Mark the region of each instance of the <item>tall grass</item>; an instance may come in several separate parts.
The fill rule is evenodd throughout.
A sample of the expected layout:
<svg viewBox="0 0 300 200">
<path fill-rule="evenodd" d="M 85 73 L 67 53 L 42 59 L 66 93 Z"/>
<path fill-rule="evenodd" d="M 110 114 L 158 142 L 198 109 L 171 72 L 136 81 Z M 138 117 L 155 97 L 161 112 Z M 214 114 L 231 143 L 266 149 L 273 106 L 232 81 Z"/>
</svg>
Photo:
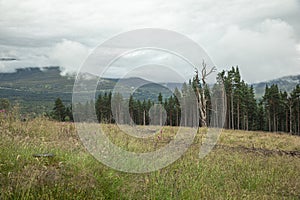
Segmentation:
<svg viewBox="0 0 300 200">
<path fill-rule="evenodd" d="M 198 134 L 195 142 L 181 158 L 167 167 L 151 173 L 139 174 L 133 174 L 116 171 L 102 164 L 93 158 L 85 149 L 78 138 L 74 125 L 70 123 L 59 123 L 43 118 L 39 118 L 24 122 L 20 121 L 14 117 L 1 115 L 0 123 L 0 199 L 147 199 L 300 199 L 300 158 L 276 154 L 267 156 L 253 152 L 245 152 L 219 148 L 215 149 L 203 159 L 199 160 L 198 156 L 201 139 L 203 135 Z M 258 132 L 228 131 L 222 133 L 219 140 L 219 144 L 233 146 L 259 147 L 268 149 L 299 150 L 300 138 L 292 136 Z M 103 128 L 109 131 L 109 136 L 114 143 L 128 150 L 143 151 L 152 151 L 159 148 L 172 139 L 177 130 L 173 127 L 164 127 L 162 139 L 158 141 L 156 136 L 146 141 L 131 138 L 123 133 L 114 125 L 107 125 Z M 36 158 L 31 155 L 38 153 L 48 153 L 56 154 L 52 158 Z"/>
</svg>

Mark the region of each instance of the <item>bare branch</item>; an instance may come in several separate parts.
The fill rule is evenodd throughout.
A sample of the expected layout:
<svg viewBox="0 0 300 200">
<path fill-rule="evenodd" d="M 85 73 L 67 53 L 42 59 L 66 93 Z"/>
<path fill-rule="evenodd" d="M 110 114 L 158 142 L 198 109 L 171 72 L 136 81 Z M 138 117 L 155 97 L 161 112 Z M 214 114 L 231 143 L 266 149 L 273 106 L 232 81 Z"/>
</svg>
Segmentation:
<svg viewBox="0 0 300 200">
<path fill-rule="evenodd" d="M 201 73 L 201 82 L 199 79 L 199 70 L 195 67 L 194 66 L 195 72 L 195 78 L 197 82 L 198 83 L 202 85 L 202 89 L 200 91 L 199 87 L 196 87 L 197 99 L 200 110 L 201 122 L 202 126 L 207 127 L 207 110 L 206 112 L 207 106 L 206 108 L 207 102 L 207 98 L 205 94 L 205 87 L 207 87 L 207 85 L 206 80 L 209 75 L 216 71 L 216 67 L 212 67 L 211 69 L 207 70 L 207 65 L 203 59 Z"/>
<path fill-rule="evenodd" d="M 211 73 L 216 72 L 217 68 L 215 67 L 216 66 L 212 67 L 208 73 L 205 75 L 209 76 Z"/>
<path fill-rule="evenodd" d="M 202 65 L 202 78 L 206 78 L 208 76 L 212 73 L 216 71 L 216 67 L 215 66 L 213 67 L 207 72 L 207 66 L 205 62 L 203 60 Z"/>
</svg>

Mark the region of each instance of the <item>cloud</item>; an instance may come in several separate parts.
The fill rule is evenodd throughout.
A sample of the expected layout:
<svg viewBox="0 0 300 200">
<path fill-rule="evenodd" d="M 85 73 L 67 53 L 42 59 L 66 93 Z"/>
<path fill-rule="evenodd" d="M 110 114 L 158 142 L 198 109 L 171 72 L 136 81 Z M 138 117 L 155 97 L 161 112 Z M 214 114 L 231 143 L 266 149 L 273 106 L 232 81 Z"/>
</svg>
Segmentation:
<svg viewBox="0 0 300 200">
<path fill-rule="evenodd" d="M 15 61 L 11 62 L 0 62 L 1 66 L 0 71 L 5 72 L 13 72 L 16 68 L 29 67 L 59 66 L 63 68 L 64 72 L 73 72 L 78 70 L 90 52 L 90 48 L 78 42 L 64 39 L 60 42 L 56 43 L 49 47 L 41 47 L 37 48 L 33 47 L 22 47 L 0 46 L 0 53 L 1 57 L 14 57 L 19 58 Z"/>
<path fill-rule="evenodd" d="M 1 57 L 10 57 L 17 58 L 17 60 L 9 62 L 4 61 L 0 61 L 2 68 L 1 66 L 0 72 L 11 72 L 15 71 L 16 68 L 29 67 L 39 67 L 48 66 L 53 64 L 55 63 L 51 63 L 47 55 L 45 54 L 49 51 L 49 47 L 41 47 L 37 49 L 36 48 L 9 46 L 0 44 L 0 53 Z"/>
<path fill-rule="evenodd" d="M 134 51 L 124 55 L 118 59 L 113 62 L 109 68 L 105 71 L 104 76 L 107 77 L 139 77 L 148 80 L 156 82 L 182 82 L 187 81 L 193 76 L 194 70 L 193 66 L 181 58 L 169 52 L 164 51 L 155 49 L 142 49 L 140 50 Z"/>
<path fill-rule="evenodd" d="M 297 39 L 293 27 L 281 20 L 273 20 L 267 19 L 261 23 L 254 29 L 243 29 L 236 25 L 228 27 L 224 35 L 216 44 L 214 48 L 214 56 L 216 63 L 220 66 L 227 67 L 239 65 L 243 74 L 245 79 L 249 82 L 254 82 L 271 79 L 287 75 L 290 75 L 297 72 L 300 73 L 299 51 L 297 51 Z"/>
<path fill-rule="evenodd" d="M 5 65 L 4 64 L 0 62 L 0 72 L 6 72 Z"/>
<path fill-rule="evenodd" d="M 64 39 L 62 42 L 55 44 L 55 45 L 51 50 L 48 55 L 50 60 L 54 63 L 64 68 L 64 72 L 77 71 L 87 57 L 90 51 L 90 49 L 86 46 L 78 42 Z"/>
<path fill-rule="evenodd" d="M 89 52 L 104 41 L 117 34 L 126 31 L 139 28 L 152 27 L 174 30 L 186 35 L 200 44 L 209 54 L 221 69 L 233 65 L 240 65 L 243 77 L 249 82 L 263 80 L 288 74 L 299 73 L 299 53 L 296 49 L 297 44 L 300 44 L 299 1 L 295 0 L 269 0 L 265 1 L 257 0 L 188 0 L 184 1 L 176 0 L 171 2 L 160 0 L 132 0 L 128 1 L 112 0 L 68 0 L 64 1 L 30 0 L 23 1 L 13 0 L 0 0 L 0 55 L 12 51 L 20 60 L 16 62 L 1 62 L 1 71 L 14 69 L 18 67 L 38 66 L 61 65 L 67 70 L 77 70 L 81 63 Z M 256 73 L 259 69 L 261 73 Z"/>
</svg>

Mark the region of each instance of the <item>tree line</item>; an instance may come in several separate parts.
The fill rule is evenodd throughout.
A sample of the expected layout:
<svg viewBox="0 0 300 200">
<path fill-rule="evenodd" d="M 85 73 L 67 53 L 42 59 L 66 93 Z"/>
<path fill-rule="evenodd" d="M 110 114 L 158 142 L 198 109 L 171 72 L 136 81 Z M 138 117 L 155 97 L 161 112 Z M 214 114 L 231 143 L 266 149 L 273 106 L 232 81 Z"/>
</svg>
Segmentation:
<svg viewBox="0 0 300 200">
<path fill-rule="evenodd" d="M 298 84 L 290 93 L 280 90 L 277 85 L 266 85 L 265 92 L 261 99 L 256 99 L 253 86 L 249 85 L 242 79 L 238 67 L 233 67 L 229 70 L 218 73 L 217 78 L 217 82 L 214 86 L 210 86 L 201 80 L 204 74 L 202 69 L 202 76 L 197 72 L 193 78 L 187 83 L 183 84 L 181 90 L 175 89 L 172 96 L 164 97 L 159 93 L 156 100 L 147 99 L 143 100 L 136 99 L 131 94 L 129 98 L 125 98 L 119 93 L 113 94 L 110 92 L 102 93 L 96 98 L 95 102 L 91 101 L 84 104 L 78 103 L 76 111 L 80 113 L 81 121 L 97 121 L 101 123 L 111 123 L 145 125 L 193 126 L 202 126 L 223 127 L 227 129 L 246 130 L 255 130 L 275 132 L 288 132 L 292 134 L 300 135 L 300 87 Z M 72 107 L 65 107 L 62 103 L 60 99 L 57 99 L 52 114 L 53 118 L 61 121 L 68 120 L 73 120 Z M 215 96 L 224 98 L 223 101 L 219 101 Z M 224 120 L 220 115 L 224 111 Z M 222 85 L 224 89 L 217 89 Z M 205 113 L 205 119 L 203 116 L 203 109 Z M 200 119 L 196 117 L 200 115 Z M 196 104 L 192 102 L 199 102 Z"/>
<path fill-rule="evenodd" d="M 157 99 L 146 99 L 142 100 L 135 98 L 133 94 L 126 98 L 119 93 L 114 93 L 108 92 L 99 94 L 95 101 L 87 101 L 84 103 L 77 103 L 73 112 L 77 120 L 83 122 L 93 122 L 97 121 L 101 123 L 114 123 L 132 125 L 157 125 L 178 126 L 197 127 L 204 121 L 198 117 L 200 112 L 198 107 L 202 106 L 199 104 L 200 97 L 195 94 L 196 91 L 202 91 L 206 100 L 204 101 L 207 113 L 205 120 L 208 123 L 214 126 L 222 127 L 221 121 L 217 115 L 218 112 L 211 112 L 217 110 L 216 105 L 220 102 L 213 102 L 210 100 L 211 96 L 210 92 L 215 93 L 219 91 L 215 85 L 211 92 L 208 86 L 202 87 L 200 82 L 196 77 L 183 84 L 181 90 L 175 88 L 172 95 L 167 97 L 163 97 L 162 92 L 158 94 Z"/>
<path fill-rule="evenodd" d="M 276 84 L 270 85 L 266 85 L 264 94 L 262 98 L 258 100 L 255 97 L 253 86 L 249 85 L 242 80 L 238 67 L 232 67 L 232 69 L 228 71 L 223 71 L 218 74 L 218 81 L 223 81 L 226 92 L 227 111 L 225 123 L 225 128 L 229 129 L 256 130 L 275 132 L 288 132 L 294 134 L 300 135 L 300 87 L 298 84 L 290 93 L 280 90 Z"/>
</svg>

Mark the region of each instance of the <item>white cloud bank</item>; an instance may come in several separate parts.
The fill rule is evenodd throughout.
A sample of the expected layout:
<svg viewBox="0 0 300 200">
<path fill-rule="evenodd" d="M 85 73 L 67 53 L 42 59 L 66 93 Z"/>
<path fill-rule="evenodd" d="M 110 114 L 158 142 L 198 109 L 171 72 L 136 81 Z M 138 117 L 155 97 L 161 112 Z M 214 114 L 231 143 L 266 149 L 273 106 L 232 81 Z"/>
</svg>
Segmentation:
<svg viewBox="0 0 300 200">
<path fill-rule="evenodd" d="M 297 39 L 293 28 L 287 23 L 280 20 L 273 20 L 267 19 L 261 23 L 254 29 L 242 29 L 237 26 L 230 26 L 226 31 L 224 35 L 216 44 L 212 51 L 215 52 L 214 56 L 216 63 L 220 65 L 231 66 L 239 65 L 243 74 L 252 82 L 256 82 L 272 78 L 295 74 L 295 73 L 300 74 L 299 52 L 297 49 Z"/>
<path fill-rule="evenodd" d="M 244 79 L 249 82 L 253 82 L 270 79 L 284 75 L 300 74 L 300 25 L 298 21 L 300 14 L 299 0 L 269 0 L 265 1 L 257 0 L 189 0 L 185 1 L 139 0 L 122 1 L 118 0 L 93 0 L 85 1 L 79 0 L 67 1 L 55 0 L 51 1 L 43 0 L 29 0 L 25 1 L 11 0 L 0 0 L 0 57 L 17 57 L 19 61 L 7 62 L 0 62 L 0 71 L 11 71 L 18 67 L 39 66 L 60 65 L 68 71 L 76 71 L 89 53 L 93 49 L 105 40 L 121 32 L 138 28 L 152 27 L 169 29 L 185 34 L 203 46 L 216 64 L 219 70 L 226 69 L 232 66 L 239 65 Z"/>
<path fill-rule="evenodd" d="M 49 54 L 51 61 L 57 65 L 62 66 L 66 72 L 73 71 L 75 70 L 73 69 L 79 69 L 82 64 L 87 57 L 90 51 L 90 49 L 84 45 L 78 42 L 68 40 L 64 40 L 60 43 L 57 43 L 51 50 Z"/>
</svg>

